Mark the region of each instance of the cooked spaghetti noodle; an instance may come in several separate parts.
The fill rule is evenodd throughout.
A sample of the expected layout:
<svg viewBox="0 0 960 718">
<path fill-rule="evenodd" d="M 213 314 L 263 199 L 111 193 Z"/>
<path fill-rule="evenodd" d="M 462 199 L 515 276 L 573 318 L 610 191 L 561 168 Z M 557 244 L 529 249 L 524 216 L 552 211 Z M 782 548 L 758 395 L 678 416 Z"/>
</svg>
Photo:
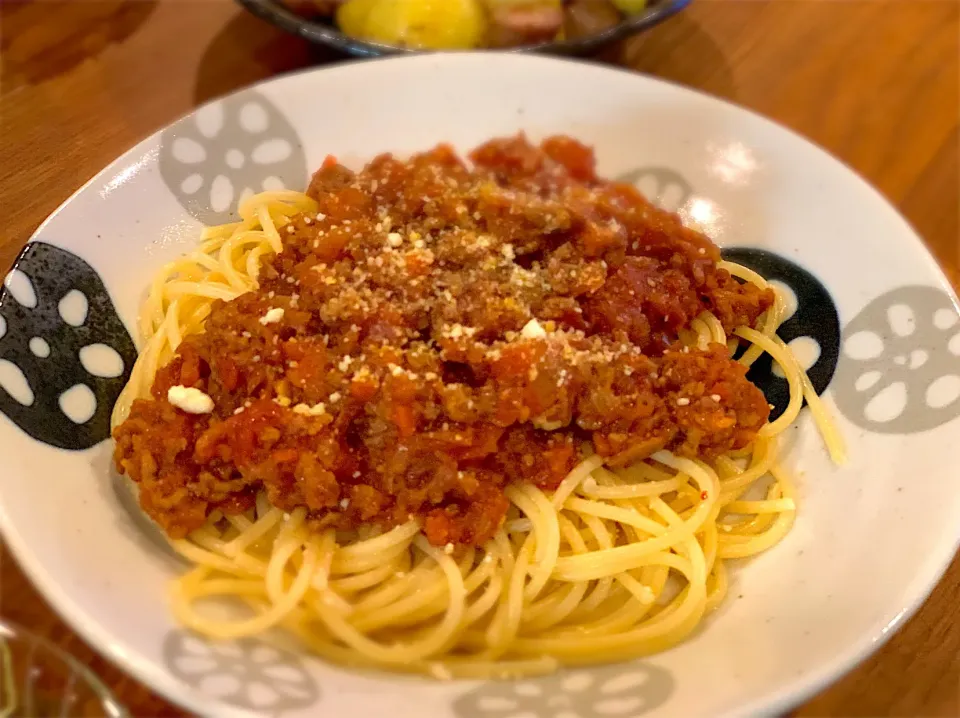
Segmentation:
<svg viewBox="0 0 960 718">
<path fill-rule="evenodd" d="M 755 555 L 777 543 L 791 528 L 797 510 L 795 489 L 778 461 L 777 437 L 798 418 L 804 398 L 834 460 L 843 461 L 843 443 L 799 363 L 776 333 L 784 313 L 779 295 L 753 326 L 737 326 L 729 337 L 715 314 L 705 310 L 678 333 L 681 344 L 703 350 L 714 344 L 745 348 L 739 361 L 747 366 L 765 352 L 780 366 L 791 391 L 788 407 L 774 422 L 764 424 L 748 446 L 705 460 L 660 449 L 641 460 L 613 466 L 600 454 L 585 455 L 552 491 L 521 480 L 506 487 L 507 512 L 494 534 L 481 545 L 434 546 L 425 538 L 420 516 L 387 528 L 370 525 L 349 529 L 311 526 L 306 506 L 284 512 L 261 491 L 250 509 L 229 514 L 214 509 L 202 527 L 171 543 L 195 568 L 174 583 L 172 605 L 176 619 L 197 632 L 219 640 L 259 634 L 278 626 L 297 635 L 311 651 L 340 664 L 425 673 L 438 677 L 505 677 L 550 672 L 560 665 L 622 660 L 663 650 L 686 638 L 727 593 L 727 560 Z M 261 261 L 283 250 L 284 231 L 297 216 L 319 217 L 316 200 L 303 193 L 288 191 L 257 194 L 239 206 L 240 222 L 204 230 L 199 248 L 163 268 L 154 279 L 139 322 L 144 347 L 112 417 L 115 428 L 129 417 L 133 400 L 149 396 L 159 369 L 173 360 L 184 337 L 202 332 L 216 300 L 230 301 L 257 289 Z M 240 598 L 253 612 L 240 620 L 214 617 L 199 604 L 206 597 Z M 767 282 L 747 268 L 721 261 L 717 266 L 766 290 Z"/>
</svg>

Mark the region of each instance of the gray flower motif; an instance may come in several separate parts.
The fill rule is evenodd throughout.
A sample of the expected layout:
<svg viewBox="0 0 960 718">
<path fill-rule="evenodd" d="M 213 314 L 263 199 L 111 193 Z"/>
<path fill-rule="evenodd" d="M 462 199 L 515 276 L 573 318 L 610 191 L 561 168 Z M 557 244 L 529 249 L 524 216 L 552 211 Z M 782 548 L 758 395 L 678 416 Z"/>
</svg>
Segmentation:
<svg viewBox="0 0 960 718">
<path fill-rule="evenodd" d="M 635 185 L 648 199 L 664 209 L 670 211 L 679 211 L 691 198 L 694 192 L 693 187 L 685 177 L 674 169 L 663 167 L 643 167 L 624 173 L 616 178 L 617 182 Z"/>
<path fill-rule="evenodd" d="M 453 707 L 457 718 L 569 718 L 635 718 L 656 708 L 665 703 L 674 690 L 674 682 L 670 672 L 648 663 L 633 663 L 563 671 L 553 675 L 535 679 L 489 682 L 455 700 Z"/>
<path fill-rule="evenodd" d="M 904 434 L 925 431 L 947 423 L 960 415 L 960 320 L 957 308 L 945 292 L 937 288 L 925 286 L 906 286 L 892 290 L 871 301 L 845 328 L 840 360 L 834 381 L 835 401 L 840 411 L 857 426 L 879 433 Z"/>
<path fill-rule="evenodd" d="M 262 641 L 247 638 L 233 641 L 214 641 L 201 638 L 187 631 L 172 631 L 165 640 L 163 647 L 164 662 L 174 676 L 195 687 L 202 692 L 223 702 L 264 715 L 277 715 L 287 711 L 306 708 L 320 700 L 320 690 L 299 656 Z"/>
<path fill-rule="evenodd" d="M 307 171 L 304 150 L 293 125 L 265 96 L 255 91 L 248 91 L 210 104 L 176 123 L 161 134 L 159 164 L 162 179 L 187 212 L 207 225 L 234 221 L 236 207 L 246 196 L 266 190 L 286 188 L 301 189 L 305 186 Z"/>
</svg>

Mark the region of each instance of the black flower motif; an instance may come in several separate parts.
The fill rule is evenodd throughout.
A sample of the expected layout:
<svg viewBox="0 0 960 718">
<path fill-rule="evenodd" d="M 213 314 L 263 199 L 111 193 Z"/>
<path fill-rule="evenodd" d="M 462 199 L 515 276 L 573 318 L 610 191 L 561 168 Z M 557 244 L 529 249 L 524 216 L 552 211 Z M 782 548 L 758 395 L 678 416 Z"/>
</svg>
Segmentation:
<svg viewBox="0 0 960 718">
<path fill-rule="evenodd" d="M 209 104 L 165 130 L 161 135 L 159 161 L 161 177 L 186 211 L 206 225 L 234 221 L 237 204 L 248 195 L 271 189 L 289 188 L 302 189 L 305 185 L 307 171 L 304 150 L 293 125 L 265 96 L 255 91 L 249 91 Z"/>
<path fill-rule="evenodd" d="M 830 384 L 836 370 L 840 348 L 840 323 L 836 306 L 828 290 L 814 275 L 792 262 L 772 252 L 755 248 L 732 247 L 721 250 L 724 259 L 741 264 L 753 270 L 769 281 L 778 283 L 791 291 L 795 300 L 795 312 L 777 329 L 779 337 L 792 348 L 805 369 L 817 394 L 822 394 Z M 768 402 L 775 407 L 771 412 L 771 421 L 781 415 L 789 402 L 789 388 L 785 379 L 775 371 L 772 358 L 764 353 L 751 367 L 748 378 L 764 392 Z"/>
<path fill-rule="evenodd" d="M 634 662 L 584 669 L 567 670 L 547 677 L 526 680 L 489 682 L 456 699 L 453 706 L 457 718 L 582 718 L 634 718 L 650 711 L 665 703 L 674 690 L 674 682 L 670 672 L 648 663 Z"/>
<path fill-rule="evenodd" d="M 321 699 L 320 689 L 298 655 L 259 640 L 248 638 L 231 641 L 214 641 L 202 639 L 187 631 L 174 631 L 168 634 L 163 647 L 164 661 L 174 676 L 225 703 L 257 712 L 262 715 L 273 715 L 311 706 Z"/>
<path fill-rule="evenodd" d="M 887 292 L 872 301 L 845 327 L 842 358 L 837 373 L 835 401 L 841 412 L 856 425 L 878 433 L 905 434 L 928 430 L 944 424 L 960 416 L 960 320 L 957 307 L 943 290 L 927 286 L 906 286 Z"/>
<path fill-rule="evenodd" d="M 63 449 L 78 450 L 89 448 L 109 436 L 111 409 L 128 379 L 138 352 L 117 313 L 102 280 L 92 267 L 72 253 L 41 241 L 26 245 L 0 291 L 0 411 L 35 439 Z"/>
</svg>

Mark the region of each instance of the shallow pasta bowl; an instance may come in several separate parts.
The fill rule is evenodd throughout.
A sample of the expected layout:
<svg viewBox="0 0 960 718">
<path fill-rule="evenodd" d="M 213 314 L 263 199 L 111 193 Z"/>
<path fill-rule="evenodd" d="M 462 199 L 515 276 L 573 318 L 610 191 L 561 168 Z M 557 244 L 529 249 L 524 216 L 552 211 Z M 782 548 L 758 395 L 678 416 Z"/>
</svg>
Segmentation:
<svg viewBox="0 0 960 718">
<path fill-rule="evenodd" d="M 960 511 L 951 441 L 960 426 L 960 313 L 949 285 L 910 227 L 873 189 L 826 153 L 769 121 L 725 103 L 660 81 L 602 67 L 521 55 L 431 55 L 343 66 L 277 78 L 214 102 L 140 143 L 87 183 L 37 230 L 0 292 L 0 447 L 0 528 L 20 563 L 59 612 L 102 653 L 166 696 L 199 714 L 223 716 L 345 714 L 493 718 L 518 715 L 635 716 L 741 715 L 782 711 L 815 691 L 876 649 L 922 602 L 956 551 Z M 438 681 L 343 669 L 310 657 L 289 643 L 260 641 L 206 642 L 173 622 L 166 599 L 169 581 L 184 569 L 112 474 L 108 416 L 136 355 L 136 310 L 156 269 L 194 247 L 202 226 L 229 221 L 244 193 L 281 185 L 301 189 L 328 153 L 354 167 L 384 150 L 403 155 L 447 140 L 461 150 L 521 129 L 535 138 L 563 132 L 595 146 L 601 174 L 623 178 L 701 227 L 735 260 L 792 289 L 798 306 L 780 335 L 806 357 L 809 373 L 847 442 L 849 461 L 839 468 L 830 462 L 806 410 L 784 444 L 784 464 L 798 480 L 797 523 L 781 544 L 733 570 L 729 597 L 684 644 L 649 658 L 520 681 Z M 758 381 L 773 404 L 783 387 L 771 373 Z"/>
</svg>

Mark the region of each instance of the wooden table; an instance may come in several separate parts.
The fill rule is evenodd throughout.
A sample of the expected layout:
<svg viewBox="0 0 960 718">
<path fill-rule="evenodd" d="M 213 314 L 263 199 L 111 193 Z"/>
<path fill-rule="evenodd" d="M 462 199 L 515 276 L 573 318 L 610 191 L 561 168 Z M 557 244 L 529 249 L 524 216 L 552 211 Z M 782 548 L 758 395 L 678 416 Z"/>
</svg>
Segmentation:
<svg viewBox="0 0 960 718">
<path fill-rule="evenodd" d="M 698 0 L 687 12 L 609 54 L 606 59 L 726 98 L 777 120 L 827 148 L 875 184 L 910 219 L 960 290 L 960 183 L 960 2 L 952 0 Z M 337 59 L 244 13 L 228 0 L 78 0 L 17 3 L 5 0 L 0 8 L 3 56 L 0 83 L 0 198 L 5 230 L 0 241 L 0 263 L 7 266 L 40 222 L 85 181 L 124 150 L 201 102 L 278 73 Z M 958 558 L 920 612 L 871 659 L 796 711 L 799 716 L 960 716 L 960 562 Z M 52 612 L 0 545 L 2 614 L 59 642 L 98 672 L 135 716 L 181 716 L 182 712 L 96 655 Z"/>
</svg>

